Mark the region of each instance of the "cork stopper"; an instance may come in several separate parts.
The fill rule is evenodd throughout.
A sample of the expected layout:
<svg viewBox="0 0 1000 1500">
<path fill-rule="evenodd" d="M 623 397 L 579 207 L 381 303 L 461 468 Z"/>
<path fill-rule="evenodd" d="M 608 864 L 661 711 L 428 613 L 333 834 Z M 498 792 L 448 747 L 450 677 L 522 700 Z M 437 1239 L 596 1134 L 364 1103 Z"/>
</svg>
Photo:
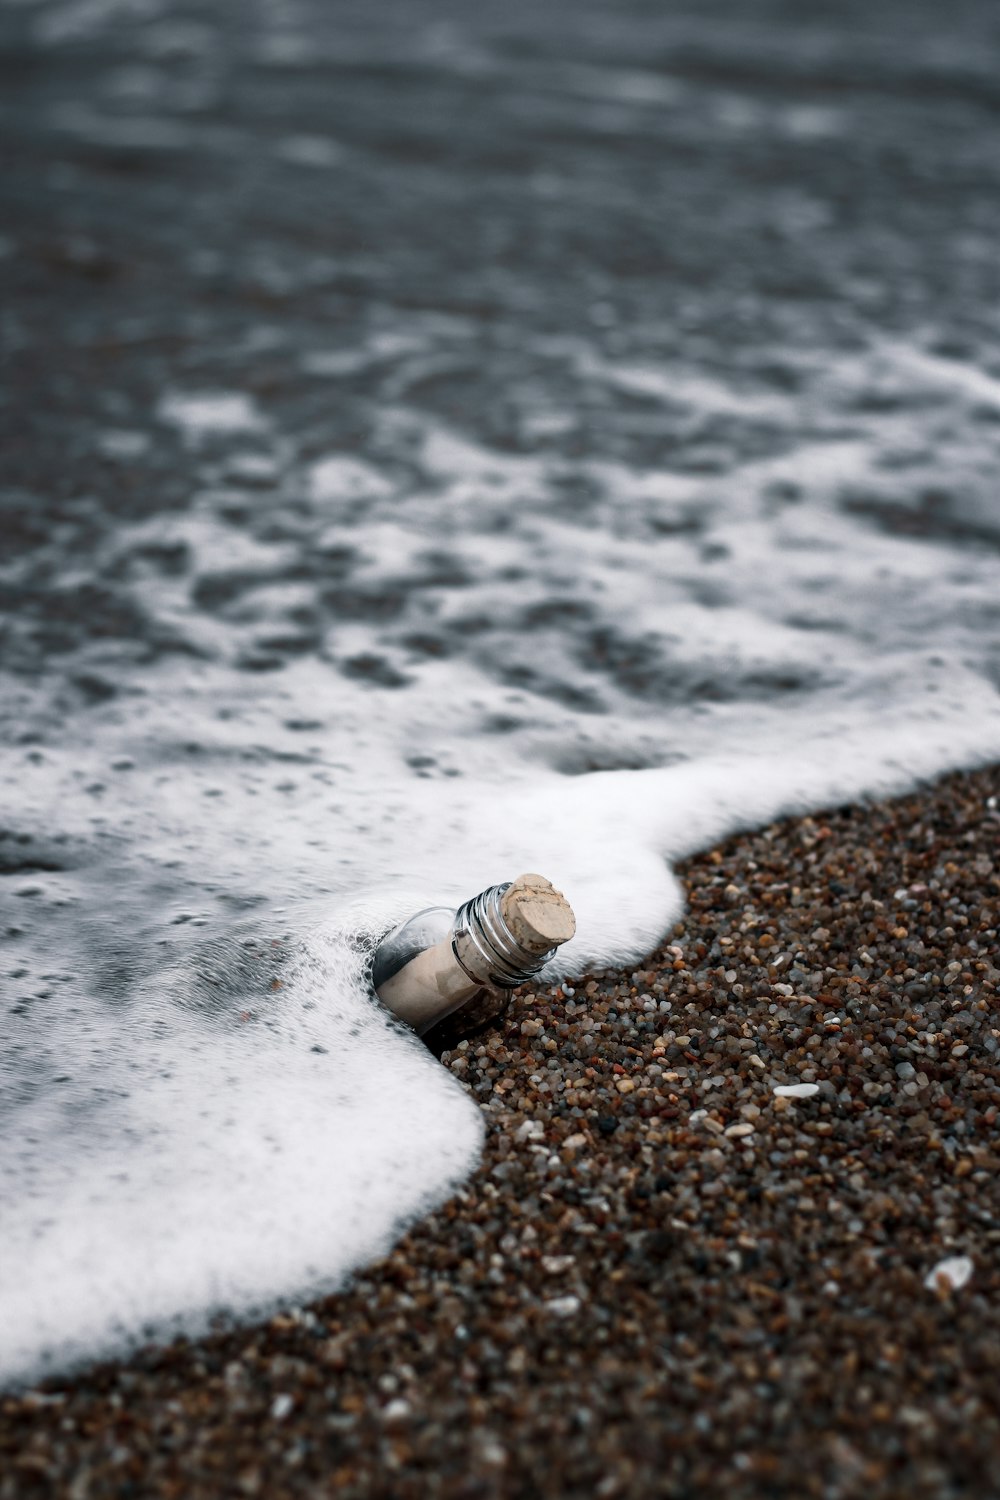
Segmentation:
<svg viewBox="0 0 1000 1500">
<path fill-rule="evenodd" d="M 529 873 L 517 877 L 501 897 L 501 912 L 505 923 L 518 944 L 530 954 L 539 956 L 571 939 L 575 932 L 575 919 L 571 908 L 565 897 L 550 882 L 540 875 Z"/>
</svg>

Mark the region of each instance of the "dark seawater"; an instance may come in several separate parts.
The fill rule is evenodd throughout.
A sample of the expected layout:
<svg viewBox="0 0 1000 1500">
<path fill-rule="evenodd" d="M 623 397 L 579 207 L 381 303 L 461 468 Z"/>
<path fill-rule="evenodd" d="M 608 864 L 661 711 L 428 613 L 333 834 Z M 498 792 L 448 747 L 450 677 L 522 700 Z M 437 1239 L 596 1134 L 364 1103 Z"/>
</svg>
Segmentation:
<svg viewBox="0 0 1000 1500">
<path fill-rule="evenodd" d="M 638 957 L 667 926 L 681 899 L 664 859 L 778 811 L 882 790 L 1000 753 L 1000 74 L 1000 12 L 991 4 L 655 4 L 185 3 L 162 0 L 0 0 L 0 934 L 0 1182 L 4 1219 L 0 1282 L 10 1375 L 335 1281 L 462 1178 L 478 1150 L 480 1115 L 371 1000 L 364 968 L 373 938 L 405 911 L 537 866 L 565 886 L 582 920 L 570 964 Z"/>
</svg>

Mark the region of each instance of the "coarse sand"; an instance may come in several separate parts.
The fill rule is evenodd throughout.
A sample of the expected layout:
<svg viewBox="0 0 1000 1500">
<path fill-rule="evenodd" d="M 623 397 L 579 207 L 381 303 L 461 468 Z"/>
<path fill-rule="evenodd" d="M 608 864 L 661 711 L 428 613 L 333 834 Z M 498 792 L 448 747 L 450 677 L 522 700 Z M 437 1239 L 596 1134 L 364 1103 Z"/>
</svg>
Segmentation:
<svg viewBox="0 0 1000 1500">
<path fill-rule="evenodd" d="M 1000 957 L 1000 772 L 953 775 L 930 790 L 885 804 L 838 809 L 735 838 L 683 867 L 691 908 L 663 946 L 632 972 L 595 973 L 566 988 L 521 994 L 493 1027 L 442 1052 L 442 1061 L 488 1112 L 489 1134 L 482 1168 L 444 1209 L 423 1220 L 344 1292 L 307 1308 L 288 1307 L 264 1324 L 154 1349 L 0 1400 L 0 1497 L 396 1496 L 660 1496 L 931 1497 L 1000 1496 Z M 777 1097 L 776 1085 L 817 1083 L 811 1098 Z"/>
</svg>

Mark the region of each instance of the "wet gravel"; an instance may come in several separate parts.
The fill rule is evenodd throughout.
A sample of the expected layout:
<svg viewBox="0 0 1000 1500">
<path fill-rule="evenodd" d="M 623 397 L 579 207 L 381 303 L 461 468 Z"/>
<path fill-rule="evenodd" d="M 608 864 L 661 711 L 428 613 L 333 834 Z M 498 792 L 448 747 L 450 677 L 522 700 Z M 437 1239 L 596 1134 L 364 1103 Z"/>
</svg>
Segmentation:
<svg viewBox="0 0 1000 1500">
<path fill-rule="evenodd" d="M 490 1130 L 482 1169 L 450 1204 L 421 1223 L 345 1293 L 197 1343 L 179 1341 L 0 1402 L 0 1497 L 133 1495 L 640 1496 L 992 1497 L 1000 1492 L 1000 968 L 1000 771 L 951 776 L 934 789 L 889 804 L 836 810 L 738 837 L 684 867 L 691 909 L 663 946 L 633 972 L 599 972 L 565 988 L 518 996 L 499 1024 L 443 1052 L 442 1061 L 486 1110 Z M 973 1265 L 967 1284 L 954 1287 L 938 1264 L 965 1255 Z M 810 1098 L 780 1098 L 776 1086 L 817 1084 Z"/>
</svg>

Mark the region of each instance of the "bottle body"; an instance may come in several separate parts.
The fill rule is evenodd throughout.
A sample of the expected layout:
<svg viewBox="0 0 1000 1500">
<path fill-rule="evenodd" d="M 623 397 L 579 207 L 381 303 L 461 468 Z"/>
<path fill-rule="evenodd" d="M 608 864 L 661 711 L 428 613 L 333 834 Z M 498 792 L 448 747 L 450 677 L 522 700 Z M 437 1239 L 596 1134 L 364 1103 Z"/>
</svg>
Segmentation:
<svg viewBox="0 0 1000 1500">
<path fill-rule="evenodd" d="M 372 985 L 377 992 L 404 967 L 420 953 L 434 946 L 449 936 L 455 923 L 456 910 L 438 905 L 420 910 L 390 932 L 381 942 L 375 954 L 372 967 Z"/>
</svg>

